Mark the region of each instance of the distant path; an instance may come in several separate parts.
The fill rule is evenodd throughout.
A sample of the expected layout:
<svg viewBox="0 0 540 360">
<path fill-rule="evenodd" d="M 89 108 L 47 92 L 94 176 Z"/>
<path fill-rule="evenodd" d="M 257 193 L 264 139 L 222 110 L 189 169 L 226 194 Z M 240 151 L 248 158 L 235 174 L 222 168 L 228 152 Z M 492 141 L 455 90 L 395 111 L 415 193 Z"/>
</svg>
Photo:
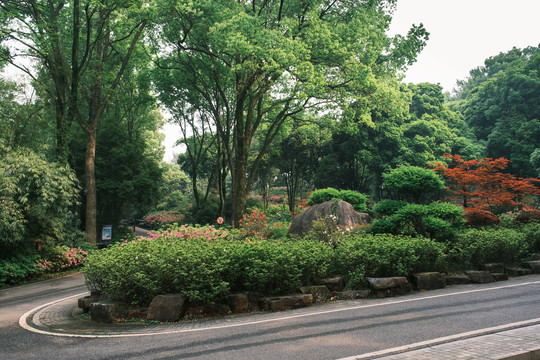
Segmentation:
<svg viewBox="0 0 540 360">
<path fill-rule="evenodd" d="M 152 233 L 152 231 L 139 227 L 135 226 L 135 227 L 130 226 L 133 235 L 136 236 L 146 236 L 150 233 Z"/>
</svg>

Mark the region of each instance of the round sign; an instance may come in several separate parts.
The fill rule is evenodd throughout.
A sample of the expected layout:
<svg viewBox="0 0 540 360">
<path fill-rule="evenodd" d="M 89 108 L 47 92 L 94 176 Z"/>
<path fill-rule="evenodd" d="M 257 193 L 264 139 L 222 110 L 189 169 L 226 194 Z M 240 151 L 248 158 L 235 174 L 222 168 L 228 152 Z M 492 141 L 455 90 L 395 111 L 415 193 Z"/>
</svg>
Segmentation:
<svg viewBox="0 0 540 360">
<path fill-rule="evenodd" d="M 220 217 L 217 218 L 217 223 L 221 225 L 222 224 L 224 223 L 224 218 L 220 216 Z"/>
</svg>

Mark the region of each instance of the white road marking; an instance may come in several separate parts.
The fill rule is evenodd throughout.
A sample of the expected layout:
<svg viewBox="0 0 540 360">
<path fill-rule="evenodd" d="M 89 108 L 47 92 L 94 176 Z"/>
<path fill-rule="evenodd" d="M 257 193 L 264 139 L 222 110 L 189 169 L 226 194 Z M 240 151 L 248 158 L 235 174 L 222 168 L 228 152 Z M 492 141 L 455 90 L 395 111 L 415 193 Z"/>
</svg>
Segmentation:
<svg viewBox="0 0 540 360">
<path fill-rule="evenodd" d="M 396 300 L 383 303 L 353 306 L 345 308 L 312 312 L 305 314 L 292 315 L 268 319 L 257 320 L 253 321 L 234 324 L 222 325 L 189 329 L 182 329 L 150 333 L 141 333 L 119 334 L 106 335 L 94 334 L 75 334 L 57 333 L 35 328 L 28 325 L 27 320 L 28 316 L 45 307 L 73 298 L 88 294 L 84 293 L 57 300 L 35 308 L 27 312 L 20 317 L 19 322 L 20 326 L 27 330 L 37 333 L 56 336 L 67 337 L 96 338 L 106 338 L 127 337 L 146 336 L 165 335 L 213 330 L 261 324 L 266 323 L 321 315 L 341 312 L 362 309 L 421 301 L 446 297 L 505 289 L 529 285 L 535 285 L 540 284 L 540 281 L 533 281 L 524 283 L 494 287 L 485 289 L 470 290 L 410 299 Z M 531 323 L 538 322 L 540 319 L 529 320 L 523 323 Z M 503 325 L 501 329 L 509 327 L 517 327 L 511 323 L 510 325 Z M 467 335 L 459 334 L 450 337 L 462 337 Z M 478 330 L 485 333 L 485 330 Z"/>
</svg>

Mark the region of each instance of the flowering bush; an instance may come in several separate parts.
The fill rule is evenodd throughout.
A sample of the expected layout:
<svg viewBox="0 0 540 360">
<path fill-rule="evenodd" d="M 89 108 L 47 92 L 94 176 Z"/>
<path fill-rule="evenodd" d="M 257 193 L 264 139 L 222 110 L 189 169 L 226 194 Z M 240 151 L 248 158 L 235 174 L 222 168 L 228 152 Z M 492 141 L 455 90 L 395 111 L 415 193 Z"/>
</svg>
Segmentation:
<svg viewBox="0 0 540 360">
<path fill-rule="evenodd" d="M 240 220 L 241 226 L 241 236 L 252 238 L 253 237 L 261 239 L 264 239 L 268 236 L 267 231 L 268 221 L 266 211 L 261 210 L 255 207 L 250 214 L 244 214 L 243 218 Z"/>
<path fill-rule="evenodd" d="M 145 223 L 149 226 L 154 229 L 158 229 L 166 225 L 174 224 L 175 223 L 179 223 L 183 221 L 183 215 L 178 212 L 174 211 L 163 211 L 155 213 L 149 215 L 144 218 Z"/>
<path fill-rule="evenodd" d="M 216 229 L 213 225 L 207 226 L 191 226 L 185 223 L 184 225 L 172 227 L 156 232 L 148 234 L 146 238 L 153 240 L 164 238 L 172 240 L 177 240 L 198 239 L 204 241 L 209 242 L 228 237 L 228 231 L 224 229 L 220 230 Z M 126 243 L 124 241 L 121 245 Z"/>
<path fill-rule="evenodd" d="M 308 237 L 316 239 L 323 243 L 327 245 L 331 245 L 335 247 L 343 241 L 347 237 L 350 235 L 353 228 L 351 227 L 340 227 L 338 217 L 334 215 L 325 215 L 313 221 L 313 226 L 308 235 Z"/>
<path fill-rule="evenodd" d="M 82 265 L 88 253 L 80 248 L 74 248 L 63 245 L 64 246 L 58 246 L 45 250 L 44 255 L 44 259 L 39 260 L 34 264 L 34 268 L 38 274 L 41 273 L 48 273 L 52 272 L 70 270 Z"/>
</svg>

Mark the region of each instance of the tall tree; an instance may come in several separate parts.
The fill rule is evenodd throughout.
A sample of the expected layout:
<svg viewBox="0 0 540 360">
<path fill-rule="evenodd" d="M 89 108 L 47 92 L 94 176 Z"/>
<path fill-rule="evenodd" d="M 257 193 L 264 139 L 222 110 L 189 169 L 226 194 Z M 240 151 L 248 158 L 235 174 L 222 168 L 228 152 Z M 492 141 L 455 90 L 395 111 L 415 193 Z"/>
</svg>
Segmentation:
<svg viewBox="0 0 540 360">
<path fill-rule="evenodd" d="M 471 127 L 479 139 L 486 141 L 486 155 L 491 158 L 507 157 L 511 162 L 508 170 L 517 176 L 524 177 L 536 176 L 535 172 L 530 163 L 530 157 L 540 142 L 540 106 L 538 100 L 540 96 L 540 47 L 530 47 L 522 50 L 515 48 L 506 53 L 502 53 L 486 60 L 484 66 L 473 70 L 468 80 L 462 83 L 457 95 L 459 100 L 453 106 L 463 113 L 466 121 Z"/>
<path fill-rule="evenodd" d="M 97 242 L 97 231 L 96 214 L 97 198 L 95 178 L 95 152 L 97 132 L 104 112 L 128 67 L 131 56 L 142 35 L 148 21 L 145 2 L 138 0 L 1 0 L 0 5 L 7 19 L 2 28 L 2 38 L 11 40 L 18 44 L 17 53 L 0 53 L 6 55 L 5 59 L 27 73 L 42 90 L 46 92 L 55 106 L 56 120 L 56 155 L 59 161 L 67 163 L 68 153 L 68 135 L 72 123 L 75 118 L 84 131 L 87 139 L 85 180 L 88 193 L 86 201 L 86 230 L 89 242 L 93 243 Z M 37 74 L 35 69 L 24 65 L 17 59 L 22 56 L 38 59 Z"/>
<path fill-rule="evenodd" d="M 356 117 L 370 123 L 370 111 L 376 102 L 373 95 L 384 95 L 377 89 L 415 59 L 417 52 L 423 47 L 427 34 L 422 26 L 413 27 L 407 37 L 387 38 L 386 33 L 396 1 L 359 1 L 355 2 L 328 0 L 305 1 L 301 0 L 271 1 L 204 1 L 162 0 L 159 4 L 163 21 L 157 29 L 161 30 L 158 66 L 167 73 L 162 78 L 171 80 L 159 92 L 179 97 L 185 96 L 210 113 L 226 154 L 232 182 L 232 224 L 237 225 L 243 213 L 247 195 L 251 189 L 260 163 L 285 122 L 305 112 L 313 114 L 331 110 L 337 115 L 351 103 L 357 103 Z M 264 133 L 252 163 L 247 165 L 256 132 Z M 345 116 L 353 116 L 350 111 Z"/>
<path fill-rule="evenodd" d="M 510 174 L 502 172 L 509 166 L 509 161 L 504 158 L 494 159 L 488 158 L 469 160 L 465 161 L 458 155 L 445 154 L 445 157 L 451 160 L 450 164 L 442 163 L 436 164 L 435 170 L 442 172 L 448 184 L 448 188 L 451 192 L 451 200 L 456 201 L 465 208 L 469 207 L 499 213 L 507 211 L 526 209 L 537 206 L 534 197 L 540 195 L 540 179 L 532 178 L 526 179 L 518 178 Z"/>
</svg>

